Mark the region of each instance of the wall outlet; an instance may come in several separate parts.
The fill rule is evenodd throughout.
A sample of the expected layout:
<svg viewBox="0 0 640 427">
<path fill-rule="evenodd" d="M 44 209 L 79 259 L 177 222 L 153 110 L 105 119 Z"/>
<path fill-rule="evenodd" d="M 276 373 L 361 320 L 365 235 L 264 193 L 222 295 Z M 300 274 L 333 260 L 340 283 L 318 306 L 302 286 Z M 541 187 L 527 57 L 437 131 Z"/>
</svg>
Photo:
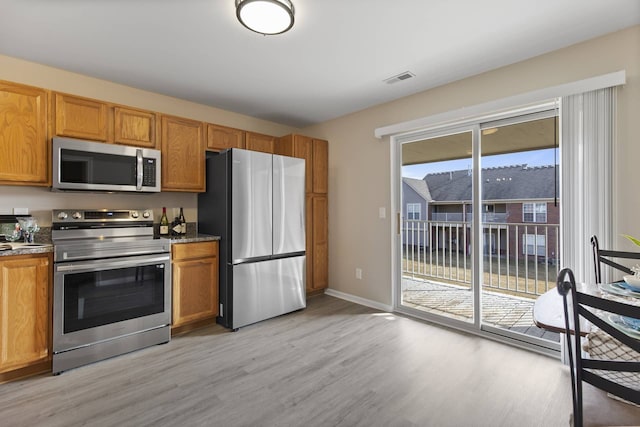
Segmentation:
<svg viewBox="0 0 640 427">
<path fill-rule="evenodd" d="M 379 218 L 381 219 L 385 219 L 386 217 L 386 208 L 384 207 L 380 207 L 379 210 Z"/>
<path fill-rule="evenodd" d="M 13 214 L 16 215 L 28 215 L 29 213 L 29 209 L 27 208 L 13 208 Z"/>
<path fill-rule="evenodd" d="M 362 269 L 358 268 L 356 268 L 355 273 L 356 279 L 362 279 Z"/>
<path fill-rule="evenodd" d="M 0 215 L 11 215 L 12 213 L 12 208 L 0 208 Z"/>
</svg>

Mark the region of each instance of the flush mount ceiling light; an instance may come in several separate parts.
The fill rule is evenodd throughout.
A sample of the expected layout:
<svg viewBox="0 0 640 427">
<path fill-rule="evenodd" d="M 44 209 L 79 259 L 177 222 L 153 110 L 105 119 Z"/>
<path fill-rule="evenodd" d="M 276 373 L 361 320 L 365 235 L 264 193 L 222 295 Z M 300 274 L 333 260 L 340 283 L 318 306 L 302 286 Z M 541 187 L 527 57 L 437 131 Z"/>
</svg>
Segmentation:
<svg viewBox="0 0 640 427">
<path fill-rule="evenodd" d="M 294 23 L 294 8 L 292 2 L 288 0 L 236 0 L 236 14 L 239 21 L 247 28 L 255 32 L 266 35 L 272 35 L 284 33 L 290 29 Z"/>
</svg>

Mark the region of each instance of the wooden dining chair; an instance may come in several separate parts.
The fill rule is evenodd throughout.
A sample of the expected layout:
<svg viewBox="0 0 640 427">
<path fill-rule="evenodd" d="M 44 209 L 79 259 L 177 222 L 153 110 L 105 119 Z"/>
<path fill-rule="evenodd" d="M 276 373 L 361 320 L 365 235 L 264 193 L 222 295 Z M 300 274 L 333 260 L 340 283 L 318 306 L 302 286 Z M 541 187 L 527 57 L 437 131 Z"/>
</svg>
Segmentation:
<svg viewBox="0 0 640 427">
<path fill-rule="evenodd" d="M 602 264 L 605 264 L 626 274 L 633 274 L 631 269 L 617 262 L 616 259 L 636 259 L 640 260 L 640 253 L 636 252 L 617 251 L 604 249 L 600 248 L 597 236 L 593 235 L 591 238 L 591 242 L 593 253 L 595 279 L 596 283 L 602 283 Z"/>
<path fill-rule="evenodd" d="M 582 351 L 580 329 L 580 318 L 584 318 L 601 331 L 633 351 L 640 353 L 640 339 L 632 337 L 610 323 L 618 319 L 622 316 L 640 319 L 640 307 L 580 292 L 576 290 L 575 278 L 571 269 L 565 268 L 559 272 L 557 279 L 557 290 L 563 298 L 564 316 L 571 375 L 573 410 L 573 425 L 581 427 L 592 420 L 583 414 L 584 404 L 583 381 L 604 392 L 599 393 L 606 396 L 605 392 L 640 406 L 640 358 L 632 361 L 615 359 L 592 359 L 585 356 Z M 595 405 L 600 417 L 605 412 L 611 419 L 605 421 L 609 425 L 640 425 L 640 408 L 627 403 L 617 402 L 621 409 L 605 411 L 604 407 L 614 403 L 602 400 L 603 404 Z M 590 393 L 588 400 L 593 408 L 593 397 Z M 591 387 L 587 387 L 590 392 L 598 393 Z"/>
</svg>

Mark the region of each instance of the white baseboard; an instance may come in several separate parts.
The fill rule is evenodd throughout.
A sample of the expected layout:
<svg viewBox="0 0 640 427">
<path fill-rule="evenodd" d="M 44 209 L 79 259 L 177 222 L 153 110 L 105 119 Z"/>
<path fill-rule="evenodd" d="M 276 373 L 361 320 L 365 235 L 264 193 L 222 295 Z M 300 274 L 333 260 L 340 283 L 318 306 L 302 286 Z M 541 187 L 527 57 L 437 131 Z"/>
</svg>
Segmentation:
<svg viewBox="0 0 640 427">
<path fill-rule="evenodd" d="M 360 297 L 350 294 L 338 291 L 331 289 L 326 289 L 324 293 L 331 296 L 345 300 L 372 308 L 380 310 L 386 312 L 393 312 L 393 306 L 384 304 L 371 300 Z"/>
</svg>

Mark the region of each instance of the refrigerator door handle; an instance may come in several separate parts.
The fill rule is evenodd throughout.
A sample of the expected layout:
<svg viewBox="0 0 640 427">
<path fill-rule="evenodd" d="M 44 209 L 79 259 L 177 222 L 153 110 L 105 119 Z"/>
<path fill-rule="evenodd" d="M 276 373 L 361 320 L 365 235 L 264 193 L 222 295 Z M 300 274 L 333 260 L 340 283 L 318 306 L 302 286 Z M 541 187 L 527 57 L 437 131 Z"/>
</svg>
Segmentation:
<svg viewBox="0 0 640 427">
<path fill-rule="evenodd" d="M 272 256 L 256 257 L 240 259 L 234 259 L 230 265 L 236 265 L 252 263 L 260 262 L 270 260 L 275 260 L 280 259 L 297 257 L 306 255 L 306 251 L 299 251 L 295 252 L 281 254 L 276 254 Z"/>
<path fill-rule="evenodd" d="M 268 260 L 272 259 L 272 256 L 263 256 L 259 257 L 241 258 L 232 260 L 232 265 L 246 264 L 248 263 L 259 262 Z"/>
</svg>

